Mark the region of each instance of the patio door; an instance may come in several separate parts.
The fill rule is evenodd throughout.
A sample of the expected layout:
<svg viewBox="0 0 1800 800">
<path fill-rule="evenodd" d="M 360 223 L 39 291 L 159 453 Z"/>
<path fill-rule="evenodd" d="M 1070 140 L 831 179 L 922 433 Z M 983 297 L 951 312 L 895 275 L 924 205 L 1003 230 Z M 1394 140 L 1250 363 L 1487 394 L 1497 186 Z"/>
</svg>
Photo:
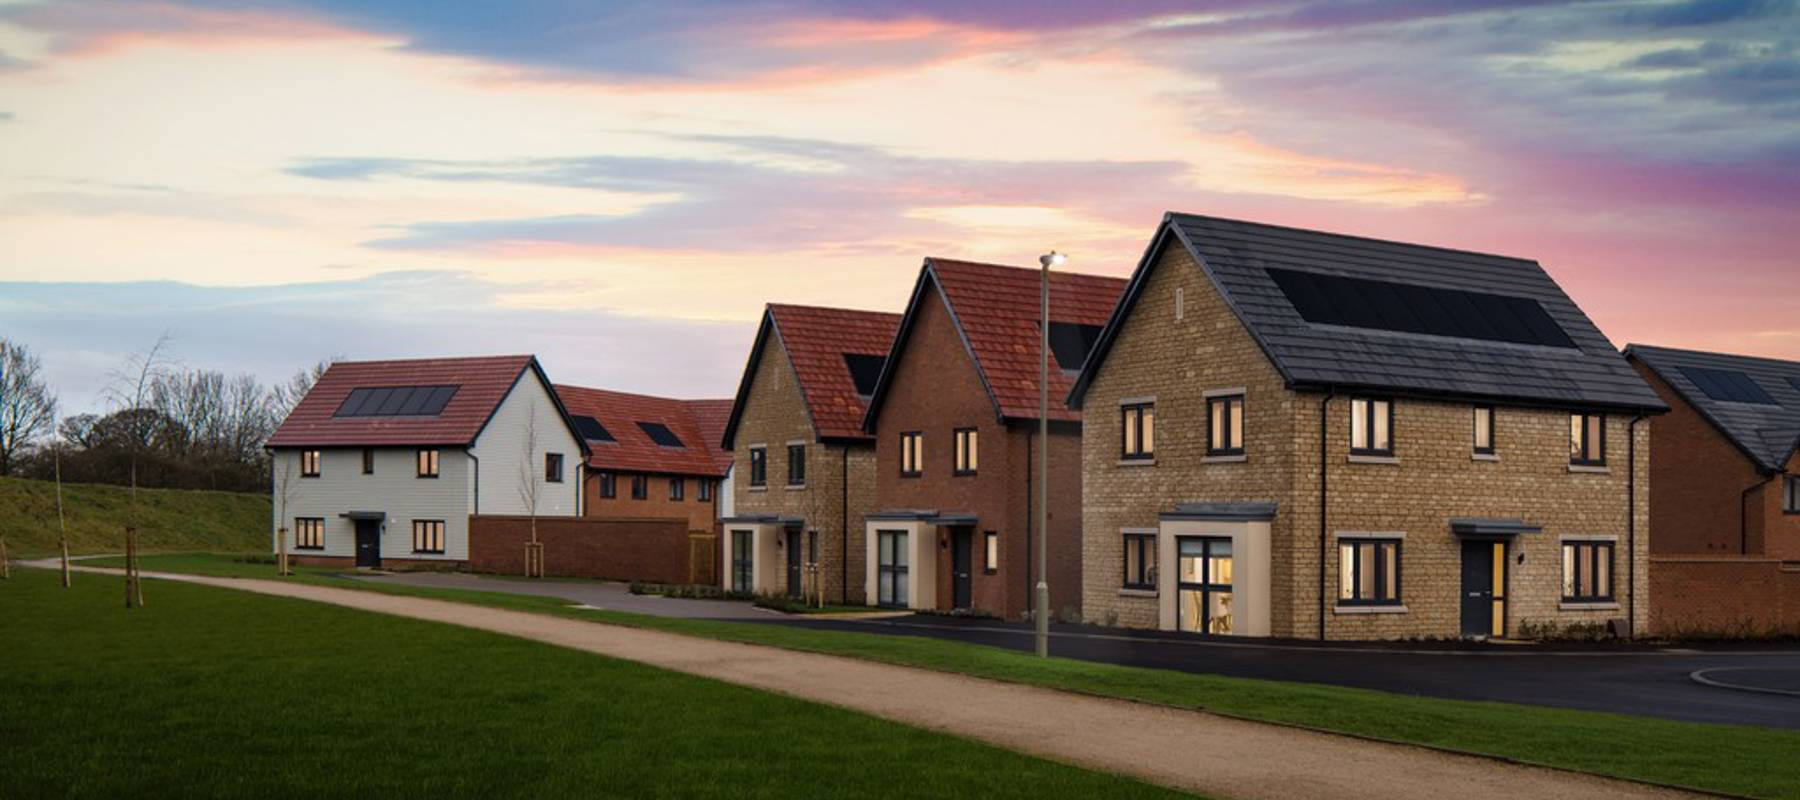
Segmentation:
<svg viewBox="0 0 1800 800">
<path fill-rule="evenodd" d="M 910 599 L 907 584 L 909 568 L 908 546 L 908 532 L 887 530 L 877 532 L 877 554 L 878 558 L 877 585 L 877 603 L 882 606 L 897 607 L 908 607 Z"/>
<path fill-rule="evenodd" d="M 1228 635 L 1234 633 L 1233 557 L 1232 540 L 1228 537 L 1177 537 L 1177 618 L 1179 630 L 1207 634 Z"/>
<path fill-rule="evenodd" d="M 787 579 L 787 595 L 792 598 L 801 598 L 804 594 L 803 590 L 804 576 L 801 546 L 801 532 L 797 529 L 788 529 L 785 533 L 786 565 Z"/>
<path fill-rule="evenodd" d="M 734 530 L 730 534 L 731 539 L 730 590 L 737 593 L 750 593 L 753 589 L 753 562 L 752 558 L 753 532 L 746 530 Z"/>
</svg>

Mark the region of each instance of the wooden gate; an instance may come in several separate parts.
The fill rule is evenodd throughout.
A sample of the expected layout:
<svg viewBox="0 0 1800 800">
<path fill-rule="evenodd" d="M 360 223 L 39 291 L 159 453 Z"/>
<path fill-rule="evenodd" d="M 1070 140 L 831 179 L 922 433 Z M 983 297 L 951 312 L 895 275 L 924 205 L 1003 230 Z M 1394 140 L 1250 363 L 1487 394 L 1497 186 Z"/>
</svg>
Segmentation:
<svg viewBox="0 0 1800 800">
<path fill-rule="evenodd" d="M 719 581 L 718 564 L 719 552 L 717 535 L 710 531 L 689 531 L 689 584 L 717 585 Z"/>
</svg>

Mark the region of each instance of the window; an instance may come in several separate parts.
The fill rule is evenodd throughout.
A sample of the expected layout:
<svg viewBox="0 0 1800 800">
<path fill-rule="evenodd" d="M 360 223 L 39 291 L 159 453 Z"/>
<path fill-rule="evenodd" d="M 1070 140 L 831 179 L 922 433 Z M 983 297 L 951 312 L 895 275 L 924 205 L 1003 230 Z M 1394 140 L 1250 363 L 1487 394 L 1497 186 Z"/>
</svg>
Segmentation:
<svg viewBox="0 0 1800 800">
<path fill-rule="evenodd" d="M 1383 399 L 1353 398 L 1351 404 L 1351 453 L 1357 455 L 1391 456 L 1393 452 L 1392 432 L 1393 414 L 1392 401 Z"/>
<path fill-rule="evenodd" d="M 1473 407 L 1473 453 L 1481 455 L 1492 455 L 1496 452 L 1495 447 L 1495 411 L 1492 406 L 1478 405 Z"/>
<path fill-rule="evenodd" d="M 685 497 L 685 479 L 681 477 L 671 477 L 669 480 L 669 499 L 672 501 L 682 501 Z"/>
<path fill-rule="evenodd" d="M 1614 551 L 1614 543 L 1609 541 L 1575 541 L 1563 543 L 1563 577 L 1562 600 L 1573 602 L 1608 602 L 1613 599 L 1612 586 L 1612 571 Z"/>
<path fill-rule="evenodd" d="M 300 454 L 300 463 L 301 477 L 319 477 L 321 473 L 321 450 L 302 450 Z"/>
<path fill-rule="evenodd" d="M 880 606 L 906 607 L 909 601 L 907 583 L 909 560 L 907 549 L 908 532 L 903 531 L 878 531 L 878 574 L 877 601 Z"/>
<path fill-rule="evenodd" d="M 1154 459 L 1155 443 L 1155 412 L 1153 403 L 1139 403 L 1121 406 L 1123 428 L 1122 459 Z"/>
<path fill-rule="evenodd" d="M 545 482 L 556 483 L 563 483 L 563 455 L 559 453 L 546 453 L 545 458 Z"/>
<path fill-rule="evenodd" d="M 439 449 L 419 449 L 417 453 L 417 477 L 422 478 L 439 478 Z"/>
<path fill-rule="evenodd" d="M 984 571 L 988 574 L 995 574 L 998 570 L 1000 557 L 999 552 L 999 534 L 995 531 L 985 531 L 984 536 Z"/>
<path fill-rule="evenodd" d="M 616 475 L 611 472 L 603 472 L 599 472 L 599 493 L 601 498 L 606 499 L 611 499 L 616 498 Z"/>
<path fill-rule="evenodd" d="M 806 482 L 806 447 L 802 444 L 790 444 L 787 446 L 788 468 L 787 485 L 792 486 L 804 486 Z"/>
<path fill-rule="evenodd" d="M 374 463 L 375 465 L 374 451 L 371 447 L 362 449 L 362 474 L 368 475 L 374 473 Z"/>
<path fill-rule="evenodd" d="M 1787 513 L 1800 513 L 1800 477 L 1790 476 L 1785 479 L 1785 493 L 1783 509 Z"/>
<path fill-rule="evenodd" d="M 702 478 L 697 481 L 698 500 L 702 502 L 709 502 L 712 500 L 713 488 L 713 480 L 708 478 Z"/>
<path fill-rule="evenodd" d="M 299 549 L 318 550 L 324 547 L 323 538 L 324 520 L 320 518 L 295 518 L 294 548 Z"/>
<path fill-rule="evenodd" d="M 1571 415 L 1570 464 L 1582 466 L 1604 466 L 1606 462 L 1605 455 L 1605 436 L 1604 415 L 1598 414 L 1577 413 Z"/>
<path fill-rule="evenodd" d="M 732 552 L 731 557 L 731 591 L 739 593 L 748 593 L 752 591 L 752 531 L 737 530 L 731 533 Z"/>
<path fill-rule="evenodd" d="M 1148 532 L 1128 532 L 1123 535 L 1125 552 L 1124 563 L 1125 571 L 1123 585 L 1125 589 L 1148 590 L 1156 590 L 1157 558 L 1156 534 Z"/>
<path fill-rule="evenodd" d="M 918 432 L 901 433 L 900 441 L 901 457 L 901 477 L 916 477 L 921 474 L 922 464 L 922 433 Z"/>
<path fill-rule="evenodd" d="M 1337 601 L 1339 605 L 1396 605 L 1400 603 L 1401 561 L 1401 542 L 1396 539 L 1356 539 L 1340 541 L 1339 592 Z"/>
<path fill-rule="evenodd" d="M 1212 456 L 1230 456 L 1243 454 L 1243 427 L 1244 395 L 1210 397 L 1207 401 L 1210 423 L 1207 455 Z"/>
<path fill-rule="evenodd" d="M 749 485 L 755 487 L 766 486 L 766 449 L 761 447 L 755 447 L 750 449 L 749 457 L 750 461 L 750 470 Z"/>
<path fill-rule="evenodd" d="M 631 481 L 631 498 L 637 500 L 642 500 L 647 499 L 647 476 L 641 475 L 633 475 Z"/>
<path fill-rule="evenodd" d="M 954 475 L 975 475 L 978 470 L 978 458 L 979 434 L 976 429 L 956 429 L 954 433 Z"/>
<path fill-rule="evenodd" d="M 413 551 L 417 553 L 429 553 L 440 554 L 444 552 L 444 521 L 414 520 L 412 524 L 413 532 Z"/>
<path fill-rule="evenodd" d="M 1180 630 L 1210 634 L 1232 634 L 1234 629 L 1232 579 L 1233 567 L 1233 551 L 1231 539 L 1223 537 L 1177 537 L 1178 564 L 1177 603 L 1178 626 Z"/>
</svg>

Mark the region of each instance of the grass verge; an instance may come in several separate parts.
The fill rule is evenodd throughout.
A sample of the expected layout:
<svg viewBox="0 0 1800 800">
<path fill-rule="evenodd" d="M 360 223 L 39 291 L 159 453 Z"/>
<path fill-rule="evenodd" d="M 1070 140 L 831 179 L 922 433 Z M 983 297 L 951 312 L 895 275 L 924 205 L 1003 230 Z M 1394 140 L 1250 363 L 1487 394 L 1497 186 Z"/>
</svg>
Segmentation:
<svg viewBox="0 0 1800 800">
<path fill-rule="evenodd" d="M 293 579 L 368 591 L 428 597 L 704 637 L 853 657 L 1077 692 L 1215 712 L 1239 717 L 1496 756 L 1527 763 L 1753 797 L 1800 798 L 1800 732 L 1738 726 L 1700 724 L 1631 716 L 1508 704 L 1417 697 L 1342 687 L 1202 675 L 1055 658 L 1039 659 L 1026 653 L 919 637 L 853 633 L 761 624 L 665 618 L 605 610 L 576 609 L 559 599 L 462 590 L 430 589 L 341 578 L 324 571 L 307 571 Z M 145 558 L 143 568 L 227 576 L 275 578 L 270 565 L 238 563 L 229 557 L 184 555 Z"/>
<path fill-rule="evenodd" d="M 139 489 L 139 547 L 145 552 L 196 550 L 230 552 L 266 550 L 270 544 L 270 500 L 266 494 L 157 489 Z M 0 528 L 12 557 L 45 556 L 58 551 L 58 537 L 55 483 L 0 476 Z M 72 554 L 122 552 L 131 493 L 128 488 L 105 485 L 64 483 L 63 502 Z"/>
<path fill-rule="evenodd" d="M 995 797 L 1169 797 L 1175 794 L 1133 780 L 1062 765 L 856 713 L 613 659 L 474 630 L 208 587 L 157 581 L 145 610 L 125 611 L 119 577 L 82 574 L 71 590 L 62 590 L 51 571 L 23 569 L 0 587 L 0 641 L 7 643 L 0 668 L 0 772 L 9 797 L 719 797 L 972 796 Z"/>
</svg>

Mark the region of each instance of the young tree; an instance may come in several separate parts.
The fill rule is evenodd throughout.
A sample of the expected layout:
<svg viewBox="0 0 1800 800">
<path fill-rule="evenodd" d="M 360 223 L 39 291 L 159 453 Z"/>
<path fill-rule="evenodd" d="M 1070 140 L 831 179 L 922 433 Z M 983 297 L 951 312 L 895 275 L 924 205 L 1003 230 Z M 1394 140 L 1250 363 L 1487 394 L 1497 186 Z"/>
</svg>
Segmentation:
<svg viewBox="0 0 1800 800">
<path fill-rule="evenodd" d="M 137 565 L 137 531 L 139 519 L 137 490 L 139 461 L 157 431 L 151 427 L 151 420 L 163 418 L 148 407 L 156 383 L 166 377 L 173 366 L 168 351 L 172 336 L 165 331 L 150 348 L 132 356 L 123 368 L 113 374 L 113 385 L 107 390 L 112 402 L 122 408 L 128 429 L 130 465 L 130 489 L 126 533 L 126 608 L 141 608 L 143 600 Z"/>
<path fill-rule="evenodd" d="M 54 460 L 55 483 L 59 529 L 59 539 L 61 558 L 62 586 L 69 589 L 71 582 L 71 574 L 67 533 L 64 511 L 61 475 L 61 455 L 62 447 L 59 445 L 54 448 L 53 456 Z"/>
<path fill-rule="evenodd" d="M 287 416 L 325 372 L 332 363 L 343 359 L 340 355 L 329 359 L 322 359 L 309 368 L 298 371 L 285 383 L 275 386 L 272 391 L 271 413 L 276 425 Z"/>
<path fill-rule="evenodd" d="M 279 458 L 280 463 L 274 470 L 274 475 L 277 505 L 278 547 L 278 574 L 284 576 L 291 575 L 287 543 L 289 532 L 286 526 L 288 508 L 290 503 L 299 492 L 294 479 L 294 460 L 290 458 Z"/>
<path fill-rule="evenodd" d="M 530 540 L 526 549 L 526 577 L 544 577 L 543 548 L 538 536 L 537 519 L 542 489 L 542 466 L 536 460 L 538 438 L 536 407 L 534 403 L 528 412 L 519 477 L 519 496 L 528 513 L 530 530 Z"/>
<path fill-rule="evenodd" d="M 12 474 L 17 459 L 33 442 L 54 429 L 57 400 L 43 378 L 41 360 L 23 345 L 0 337 L 0 475 Z"/>
</svg>

